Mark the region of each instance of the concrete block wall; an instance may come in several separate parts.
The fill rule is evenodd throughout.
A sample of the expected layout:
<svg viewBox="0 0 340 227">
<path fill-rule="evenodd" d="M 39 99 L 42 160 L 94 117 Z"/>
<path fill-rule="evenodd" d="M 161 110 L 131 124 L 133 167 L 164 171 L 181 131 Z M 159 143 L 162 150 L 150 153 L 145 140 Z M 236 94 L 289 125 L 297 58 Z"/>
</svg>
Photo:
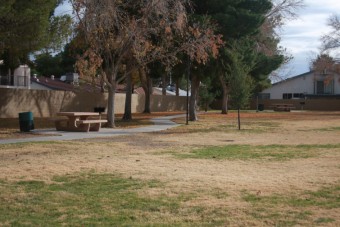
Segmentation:
<svg viewBox="0 0 340 227">
<path fill-rule="evenodd" d="M 93 111 L 95 107 L 107 107 L 108 94 L 81 92 L 77 93 L 68 91 L 38 90 L 14 89 L 0 88 L 0 118 L 18 118 L 18 113 L 31 111 L 35 117 L 50 117 L 55 116 L 57 112 L 64 111 Z M 156 96 L 151 96 L 151 111 L 154 112 L 177 111 L 182 111 L 186 110 L 186 97 L 164 96 L 154 95 Z M 132 113 L 143 112 L 145 99 L 144 95 L 140 95 L 132 94 Z M 125 94 L 117 93 L 115 99 L 115 113 L 124 113 L 125 99 Z"/>
</svg>

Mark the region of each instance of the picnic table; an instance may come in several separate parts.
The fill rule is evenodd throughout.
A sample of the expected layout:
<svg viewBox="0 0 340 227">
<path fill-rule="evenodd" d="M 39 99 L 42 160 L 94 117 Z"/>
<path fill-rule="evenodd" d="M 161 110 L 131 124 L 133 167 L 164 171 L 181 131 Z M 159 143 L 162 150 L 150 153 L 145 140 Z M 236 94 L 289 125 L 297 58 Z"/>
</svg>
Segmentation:
<svg viewBox="0 0 340 227">
<path fill-rule="evenodd" d="M 270 107 L 272 107 L 274 111 L 285 111 L 289 112 L 293 109 L 295 109 L 294 105 L 292 104 L 284 103 L 280 103 L 278 104 L 274 104 Z"/>
<path fill-rule="evenodd" d="M 97 112 L 58 112 L 57 115 L 67 117 L 66 119 L 59 119 L 55 120 L 55 122 L 56 130 L 61 131 L 71 131 L 82 132 L 97 131 L 101 128 L 101 124 L 107 122 L 107 120 L 100 119 L 100 114 Z M 99 117 L 96 119 L 90 119 L 90 117 L 94 117 L 95 116 Z"/>
</svg>

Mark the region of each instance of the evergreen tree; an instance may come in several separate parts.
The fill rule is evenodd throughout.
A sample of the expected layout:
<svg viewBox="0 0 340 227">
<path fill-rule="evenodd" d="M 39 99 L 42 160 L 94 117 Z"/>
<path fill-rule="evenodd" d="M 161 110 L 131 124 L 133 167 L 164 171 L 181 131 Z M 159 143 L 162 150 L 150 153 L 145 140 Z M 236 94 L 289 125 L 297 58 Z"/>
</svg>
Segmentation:
<svg viewBox="0 0 340 227">
<path fill-rule="evenodd" d="M 52 43 L 52 37 L 57 37 L 51 35 L 52 31 L 58 30 L 59 32 L 57 24 L 61 24 L 61 21 L 70 23 L 70 19 L 54 19 L 53 15 L 55 8 L 62 2 L 59 0 L 32 0 L 28 1 L 26 0 L 11 0 L 9 1 L 1 1 L 0 8 L 0 58 L 4 59 L 5 68 L 13 70 L 15 68 L 20 64 L 27 63 L 29 54 L 35 51 L 38 51 Z M 51 26 L 50 27 L 52 21 L 55 26 Z M 53 38 L 55 42 L 58 39 Z"/>
<path fill-rule="evenodd" d="M 278 46 L 279 38 L 275 32 L 274 28 L 281 25 L 283 17 L 293 16 L 293 9 L 300 6 L 302 0 L 276 1 L 274 6 L 274 1 L 266 0 L 216 0 L 208 1 L 194 0 L 196 8 L 195 12 L 199 15 L 209 15 L 217 25 L 217 32 L 223 35 L 225 43 L 224 50 L 220 51 L 220 58 L 213 62 L 214 66 L 213 75 L 216 81 L 216 85 L 222 86 L 222 113 L 226 114 L 228 110 L 227 106 L 228 98 L 232 88 L 226 77 L 228 68 L 232 63 L 227 53 L 231 51 L 234 42 L 238 42 L 238 45 L 242 45 L 243 49 L 249 51 L 243 51 L 244 56 L 242 61 L 247 65 L 252 65 L 249 74 L 253 79 L 255 86 L 255 91 L 261 90 L 265 87 L 270 85 L 269 74 L 280 66 L 286 59 L 282 52 Z M 256 64 L 252 64 L 255 60 Z"/>
</svg>

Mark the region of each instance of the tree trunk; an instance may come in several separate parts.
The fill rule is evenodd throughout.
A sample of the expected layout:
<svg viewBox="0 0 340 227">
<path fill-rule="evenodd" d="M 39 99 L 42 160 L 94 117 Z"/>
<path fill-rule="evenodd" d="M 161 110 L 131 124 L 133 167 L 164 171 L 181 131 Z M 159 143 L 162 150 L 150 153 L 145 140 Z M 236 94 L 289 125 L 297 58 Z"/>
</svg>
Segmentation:
<svg viewBox="0 0 340 227">
<path fill-rule="evenodd" d="M 114 111 L 115 103 L 115 85 L 110 85 L 108 88 L 108 109 L 107 113 L 108 127 L 113 128 L 115 127 L 115 115 Z"/>
<path fill-rule="evenodd" d="M 126 121 L 132 120 L 131 106 L 132 96 L 132 77 L 131 73 L 128 73 L 126 76 L 126 90 L 125 107 L 124 114 L 122 119 Z"/>
<path fill-rule="evenodd" d="M 105 91 L 105 85 L 104 87 L 105 82 L 103 76 L 100 76 L 100 87 L 101 93 L 104 93 Z"/>
<path fill-rule="evenodd" d="M 146 98 L 144 113 L 151 113 L 151 97 L 153 90 L 152 85 L 152 81 L 150 77 L 151 76 L 146 75 L 147 81 L 147 89 Z"/>
<path fill-rule="evenodd" d="M 177 77 L 175 80 L 176 80 L 176 84 L 175 82 L 176 86 L 176 96 L 179 96 L 179 88 L 180 78 Z"/>
<path fill-rule="evenodd" d="M 151 102 L 152 86 L 152 82 L 150 76 L 147 75 L 144 69 L 140 69 L 140 77 L 142 85 L 143 91 L 144 89 L 145 97 L 145 104 L 143 113 L 151 113 Z"/>
<path fill-rule="evenodd" d="M 224 79 L 223 76 L 221 76 L 219 77 L 222 87 L 222 100 L 221 113 L 224 114 L 228 114 L 228 92 L 229 94 L 228 88 Z"/>
<path fill-rule="evenodd" d="M 108 108 L 107 113 L 108 127 L 113 128 L 115 127 L 115 104 L 116 84 L 116 74 L 115 70 L 109 67 L 108 67 L 101 73 L 103 73 L 107 80 L 108 90 L 108 102 L 107 106 Z"/>
<path fill-rule="evenodd" d="M 191 81 L 191 94 L 189 102 L 189 120 L 192 121 L 197 121 L 198 119 L 196 110 L 197 104 L 197 100 L 199 87 L 199 83 L 200 83 L 199 79 L 197 75 L 192 74 Z"/>
<path fill-rule="evenodd" d="M 238 108 L 238 130 L 242 129 L 241 128 L 240 115 L 240 108 Z"/>
<path fill-rule="evenodd" d="M 166 89 L 167 85 L 166 80 L 166 75 L 164 72 L 162 75 L 162 95 L 166 95 Z"/>
</svg>

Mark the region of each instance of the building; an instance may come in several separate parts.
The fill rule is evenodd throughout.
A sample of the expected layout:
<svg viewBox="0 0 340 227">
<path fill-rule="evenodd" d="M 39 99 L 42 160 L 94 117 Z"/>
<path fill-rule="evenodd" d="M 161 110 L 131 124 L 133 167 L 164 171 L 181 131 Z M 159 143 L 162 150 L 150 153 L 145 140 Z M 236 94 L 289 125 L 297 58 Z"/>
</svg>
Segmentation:
<svg viewBox="0 0 340 227">
<path fill-rule="evenodd" d="M 30 68 L 30 67 L 26 65 L 20 65 L 19 67 L 15 69 L 13 75 L 1 76 L 0 74 L 0 87 L 7 88 L 17 88 L 30 89 L 31 82 L 31 78 L 30 73 L 31 75 Z"/>
<path fill-rule="evenodd" d="M 279 82 L 272 85 L 272 87 L 266 89 L 259 93 L 259 99 L 290 99 L 313 98 L 325 97 L 329 98 L 336 97 L 340 97 L 340 74 L 330 71 L 325 70 L 322 72 L 316 72 L 312 71 L 293 77 L 287 79 Z"/>
</svg>

